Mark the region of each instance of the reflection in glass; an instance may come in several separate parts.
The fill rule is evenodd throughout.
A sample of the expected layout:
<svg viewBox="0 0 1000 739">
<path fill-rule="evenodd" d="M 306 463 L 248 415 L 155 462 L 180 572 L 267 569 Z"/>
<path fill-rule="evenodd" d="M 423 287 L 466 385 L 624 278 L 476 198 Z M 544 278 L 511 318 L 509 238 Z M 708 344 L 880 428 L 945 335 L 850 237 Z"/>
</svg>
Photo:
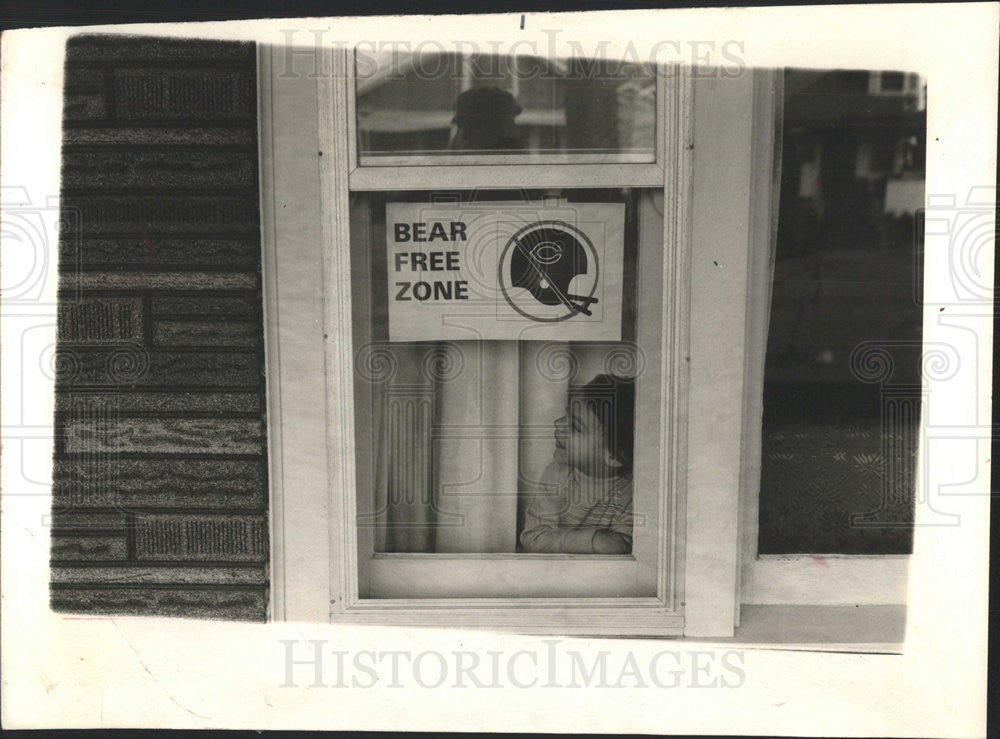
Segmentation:
<svg viewBox="0 0 1000 739">
<path fill-rule="evenodd" d="M 915 466 L 921 399 L 921 244 L 926 126 L 923 86 L 917 76 L 857 71 L 790 70 L 786 72 L 780 208 L 764 382 L 764 404 L 759 521 L 759 553 L 905 554 L 911 552 L 916 483 Z"/>
<path fill-rule="evenodd" d="M 385 157 L 469 154 L 573 155 L 581 161 L 646 162 L 655 161 L 655 77 L 652 67 L 621 62 L 573 59 L 568 60 L 445 53 L 416 54 L 397 52 L 373 53 L 358 50 L 356 57 L 357 83 L 357 127 L 360 164 L 391 163 Z"/>
</svg>

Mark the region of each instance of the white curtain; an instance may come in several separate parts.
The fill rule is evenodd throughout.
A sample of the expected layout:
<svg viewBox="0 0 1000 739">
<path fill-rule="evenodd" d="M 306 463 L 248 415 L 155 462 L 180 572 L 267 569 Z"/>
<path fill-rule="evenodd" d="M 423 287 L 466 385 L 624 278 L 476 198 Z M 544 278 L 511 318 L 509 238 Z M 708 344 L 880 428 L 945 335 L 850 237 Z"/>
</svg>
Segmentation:
<svg viewBox="0 0 1000 739">
<path fill-rule="evenodd" d="M 599 373 L 615 369 L 608 364 L 622 361 L 621 345 L 574 345 L 545 342 L 467 342 L 428 344 L 382 344 L 380 364 L 392 370 L 372 385 L 373 426 L 370 430 L 374 456 L 374 531 L 376 551 L 458 553 L 516 552 L 520 503 L 534 490 L 554 452 L 553 422 L 564 413 L 568 383 L 585 383 Z"/>
</svg>

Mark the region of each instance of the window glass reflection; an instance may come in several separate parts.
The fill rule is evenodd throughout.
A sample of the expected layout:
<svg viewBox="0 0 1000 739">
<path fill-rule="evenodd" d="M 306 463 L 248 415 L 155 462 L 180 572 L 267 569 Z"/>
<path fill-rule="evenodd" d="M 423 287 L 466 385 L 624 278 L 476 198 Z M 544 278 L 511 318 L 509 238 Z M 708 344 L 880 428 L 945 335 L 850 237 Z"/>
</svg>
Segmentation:
<svg viewBox="0 0 1000 739">
<path fill-rule="evenodd" d="M 367 52 L 359 50 L 356 56 L 357 83 L 357 127 L 360 164 L 396 163 L 396 157 L 514 154 L 532 156 L 557 154 L 590 162 L 650 162 L 655 160 L 655 75 L 649 66 L 610 61 L 438 53 Z"/>
<path fill-rule="evenodd" d="M 921 402 L 922 307 L 920 302 L 926 113 L 923 81 L 916 75 L 889 72 L 786 70 L 781 192 L 764 384 L 764 406 L 759 523 L 759 553 L 905 554 L 911 552 L 916 489 L 915 470 Z M 872 372 L 876 364 L 887 372 Z"/>
</svg>

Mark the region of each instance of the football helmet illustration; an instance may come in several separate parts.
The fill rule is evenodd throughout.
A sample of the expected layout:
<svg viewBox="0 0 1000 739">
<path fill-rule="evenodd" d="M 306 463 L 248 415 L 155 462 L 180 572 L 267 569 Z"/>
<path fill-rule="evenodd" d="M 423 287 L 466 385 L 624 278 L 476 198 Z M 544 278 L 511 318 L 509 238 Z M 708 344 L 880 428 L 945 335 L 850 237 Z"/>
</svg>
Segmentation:
<svg viewBox="0 0 1000 739">
<path fill-rule="evenodd" d="M 570 284 L 576 276 L 587 274 L 589 265 L 587 251 L 576 237 L 555 222 L 526 229 L 513 237 L 513 251 L 510 261 L 509 272 L 510 286 L 527 289 L 536 300 L 547 306 L 564 305 L 573 316 L 578 313 L 591 316 L 590 305 L 598 302 L 598 298 L 570 293 Z"/>
</svg>

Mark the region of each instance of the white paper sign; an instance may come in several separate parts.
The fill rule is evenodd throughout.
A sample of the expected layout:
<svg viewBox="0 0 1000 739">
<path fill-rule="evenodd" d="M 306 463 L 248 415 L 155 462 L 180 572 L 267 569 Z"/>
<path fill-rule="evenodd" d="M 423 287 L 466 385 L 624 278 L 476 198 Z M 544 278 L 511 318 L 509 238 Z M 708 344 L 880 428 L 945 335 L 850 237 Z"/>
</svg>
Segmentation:
<svg viewBox="0 0 1000 739">
<path fill-rule="evenodd" d="M 464 340 L 587 340 L 614 341 L 621 340 L 624 221 L 624 204 L 618 203 L 498 202 L 468 204 L 387 203 L 386 211 L 389 341 Z"/>
</svg>

